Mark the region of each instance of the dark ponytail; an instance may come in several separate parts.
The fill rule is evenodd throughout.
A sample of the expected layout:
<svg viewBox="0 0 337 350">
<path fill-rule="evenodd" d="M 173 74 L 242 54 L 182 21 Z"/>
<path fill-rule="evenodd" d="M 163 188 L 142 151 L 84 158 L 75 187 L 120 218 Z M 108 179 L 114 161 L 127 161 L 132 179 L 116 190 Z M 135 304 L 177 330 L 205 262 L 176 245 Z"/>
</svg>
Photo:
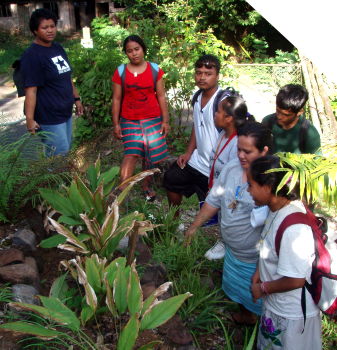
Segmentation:
<svg viewBox="0 0 337 350">
<path fill-rule="evenodd" d="M 294 192 L 297 190 L 289 191 L 288 183 L 286 183 L 278 192 L 277 189 L 283 178 L 286 173 L 282 171 L 266 172 L 269 170 L 274 169 L 281 168 L 280 161 L 279 157 L 272 155 L 266 155 L 268 156 L 261 157 L 253 161 L 250 168 L 250 172 L 252 179 L 256 182 L 261 186 L 268 185 L 271 189 L 271 193 L 280 197 L 284 197 L 290 200 L 298 199 L 298 195 Z"/>
<path fill-rule="evenodd" d="M 229 96 L 224 99 L 221 103 L 221 107 L 228 115 L 233 117 L 236 129 L 242 127 L 245 123 L 255 121 L 255 118 L 250 114 L 248 112 L 247 106 L 245 102 L 241 97 L 233 96 Z"/>
</svg>

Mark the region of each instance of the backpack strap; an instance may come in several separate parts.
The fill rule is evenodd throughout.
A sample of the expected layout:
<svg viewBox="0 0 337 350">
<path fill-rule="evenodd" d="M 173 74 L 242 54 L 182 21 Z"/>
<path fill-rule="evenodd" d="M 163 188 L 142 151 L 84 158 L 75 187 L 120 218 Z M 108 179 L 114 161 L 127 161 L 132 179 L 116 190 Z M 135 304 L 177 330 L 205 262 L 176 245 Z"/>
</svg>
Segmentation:
<svg viewBox="0 0 337 350">
<path fill-rule="evenodd" d="M 192 107 L 193 109 L 194 107 L 194 106 L 197 101 L 199 96 L 202 92 L 202 91 L 200 88 L 193 96 L 191 101 Z"/>
<path fill-rule="evenodd" d="M 310 125 L 310 121 L 308 119 L 304 118 L 301 123 L 300 127 L 299 138 L 299 148 L 301 152 L 301 153 L 305 153 L 306 150 L 305 149 L 307 133 L 308 130 Z"/>
<path fill-rule="evenodd" d="M 122 88 L 124 88 L 125 78 L 126 64 L 123 64 L 119 65 L 117 69 L 118 69 L 118 72 L 122 82 Z"/>
<path fill-rule="evenodd" d="M 118 73 L 121 79 L 122 92 L 122 96 L 124 96 L 125 77 L 126 73 L 126 64 L 122 64 L 117 67 Z M 156 85 L 159 71 L 159 67 L 158 64 L 151 62 L 149 62 L 150 64 L 152 75 L 153 79 L 154 91 L 156 91 Z"/>
<path fill-rule="evenodd" d="M 278 256 L 279 256 L 280 247 L 282 238 L 285 230 L 290 226 L 296 224 L 304 224 L 310 226 L 310 222 L 306 213 L 298 212 L 296 212 L 289 215 L 283 220 L 278 229 L 275 238 L 275 249 Z"/>
<path fill-rule="evenodd" d="M 150 64 L 151 69 L 152 73 L 154 89 L 155 92 L 156 90 L 156 85 L 159 71 L 159 67 L 158 64 L 151 62 L 149 62 Z"/>
<path fill-rule="evenodd" d="M 296 212 L 291 214 L 286 217 L 285 218 L 280 225 L 277 231 L 275 239 L 275 248 L 277 255 L 278 256 L 279 256 L 281 240 L 283 236 L 284 231 L 290 226 L 296 224 L 305 224 L 311 226 L 310 224 L 310 220 L 308 216 L 308 213 Z M 301 333 L 305 332 L 304 331 L 306 320 L 306 303 L 305 286 L 302 287 L 301 296 L 301 306 L 304 319 L 304 324 L 303 329 Z M 306 210 L 308 210 L 307 207 Z"/>
</svg>

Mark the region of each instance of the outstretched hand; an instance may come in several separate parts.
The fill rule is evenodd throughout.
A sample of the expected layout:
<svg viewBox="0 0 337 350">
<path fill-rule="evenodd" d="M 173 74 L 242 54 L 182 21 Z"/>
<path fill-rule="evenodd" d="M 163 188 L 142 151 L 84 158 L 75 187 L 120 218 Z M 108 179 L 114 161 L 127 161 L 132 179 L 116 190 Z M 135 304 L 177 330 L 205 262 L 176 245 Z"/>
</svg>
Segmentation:
<svg viewBox="0 0 337 350">
<path fill-rule="evenodd" d="M 184 246 L 186 247 L 190 245 L 194 235 L 195 235 L 196 229 L 191 227 L 190 227 L 185 231 L 184 235 L 185 239 L 184 240 Z"/>
</svg>

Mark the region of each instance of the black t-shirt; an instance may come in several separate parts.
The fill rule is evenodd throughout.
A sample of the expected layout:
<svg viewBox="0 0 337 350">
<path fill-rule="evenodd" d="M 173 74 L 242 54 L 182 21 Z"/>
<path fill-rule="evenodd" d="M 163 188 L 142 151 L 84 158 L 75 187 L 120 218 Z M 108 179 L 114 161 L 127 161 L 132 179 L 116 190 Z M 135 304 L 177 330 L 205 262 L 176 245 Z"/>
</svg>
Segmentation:
<svg viewBox="0 0 337 350">
<path fill-rule="evenodd" d="M 46 47 L 33 43 L 24 53 L 21 59 L 21 67 L 24 84 L 25 87 L 37 87 L 37 98 L 34 118 L 36 122 L 50 125 L 63 123 L 71 117 L 74 100 L 73 95 L 73 90 L 71 82 L 71 68 L 66 54 L 63 48 L 57 43 L 53 43 L 51 47 Z"/>
</svg>

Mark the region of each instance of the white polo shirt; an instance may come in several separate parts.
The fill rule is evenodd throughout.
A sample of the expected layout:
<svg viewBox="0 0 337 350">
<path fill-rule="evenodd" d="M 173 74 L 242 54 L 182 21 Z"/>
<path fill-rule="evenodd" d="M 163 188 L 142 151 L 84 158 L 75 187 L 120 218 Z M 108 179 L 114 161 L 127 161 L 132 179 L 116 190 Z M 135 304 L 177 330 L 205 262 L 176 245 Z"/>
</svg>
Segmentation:
<svg viewBox="0 0 337 350">
<path fill-rule="evenodd" d="M 205 108 L 201 109 L 201 104 L 202 92 L 198 97 L 193 109 L 194 128 L 195 132 L 196 140 L 196 148 L 192 154 L 191 158 L 188 162 L 189 165 L 203 174 L 208 177 L 210 172 L 210 158 L 212 149 L 216 147 L 217 139 L 218 141 L 219 132 L 215 126 L 214 122 L 213 107 L 214 100 L 220 88 L 219 86 L 217 90 L 213 95 L 204 107 Z"/>
</svg>

